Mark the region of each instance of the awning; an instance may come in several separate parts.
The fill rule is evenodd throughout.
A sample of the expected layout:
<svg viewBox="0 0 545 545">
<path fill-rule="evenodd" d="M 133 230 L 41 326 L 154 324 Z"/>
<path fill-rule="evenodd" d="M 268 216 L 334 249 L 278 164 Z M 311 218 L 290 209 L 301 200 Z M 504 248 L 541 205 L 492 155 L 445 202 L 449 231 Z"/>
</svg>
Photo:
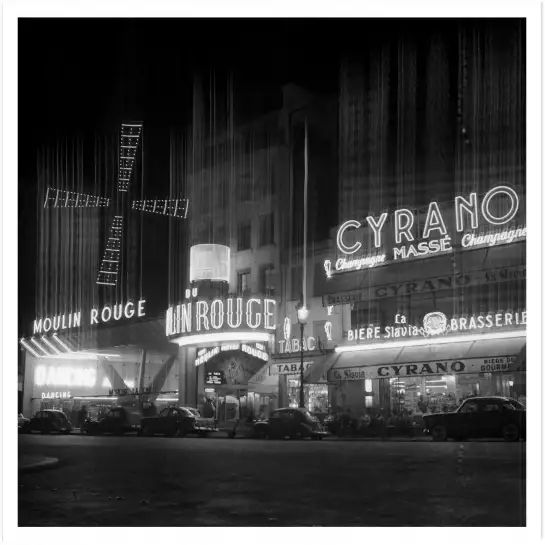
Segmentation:
<svg viewBox="0 0 545 545">
<path fill-rule="evenodd" d="M 327 372 L 334 364 L 339 357 L 341 355 L 332 351 L 315 359 L 313 363 L 304 373 L 303 382 L 309 384 L 315 384 L 323 381 Z"/>
<path fill-rule="evenodd" d="M 339 370 L 339 373 L 328 373 L 328 380 L 333 380 L 405 376 L 424 374 L 443 374 L 447 368 L 449 372 L 463 373 L 525 370 L 521 356 L 526 344 L 526 336 L 477 340 L 467 342 L 463 341 L 448 343 L 411 346 L 339 353 L 329 368 Z"/>
<path fill-rule="evenodd" d="M 256 393 L 265 394 L 278 394 L 278 375 L 270 375 L 270 367 L 273 362 L 268 362 L 256 373 L 248 380 L 248 390 Z"/>
</svg>

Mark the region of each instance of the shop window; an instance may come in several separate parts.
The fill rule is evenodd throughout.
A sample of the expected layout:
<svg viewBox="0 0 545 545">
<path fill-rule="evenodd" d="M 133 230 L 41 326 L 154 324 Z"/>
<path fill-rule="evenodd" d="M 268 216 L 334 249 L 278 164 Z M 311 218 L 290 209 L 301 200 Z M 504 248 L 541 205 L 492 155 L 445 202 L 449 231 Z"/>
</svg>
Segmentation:
<svg viewBox="0 0 545 545">
<path fill-rule="evenodd" d="M 240 295 L 250 292 L 250 275 L 251 275 L 250 271 L 243 271 L 237 273 L 237 294 Z"/>
<path fill-rule="evenodd" d="M 372 379 L 365 379 L 365 389 L 366 393 L 369 393 L 373 391 L 372 384 Z"/>
<path fill-rule="evenodd" d="M 367 395 L 366 397 L 365 395 L 365 406 L 366 408 L 370 408 L 373 407 L 373 396 L 371 396 Z"/>
<path fill-rule="evenodd" d="M 238 228 L 237 231 L 238 235 L 237 240 L 237 250 L 240 251 L 251 249 L 251 220 L 244 220 L 238 224 Z"/>
</svg>

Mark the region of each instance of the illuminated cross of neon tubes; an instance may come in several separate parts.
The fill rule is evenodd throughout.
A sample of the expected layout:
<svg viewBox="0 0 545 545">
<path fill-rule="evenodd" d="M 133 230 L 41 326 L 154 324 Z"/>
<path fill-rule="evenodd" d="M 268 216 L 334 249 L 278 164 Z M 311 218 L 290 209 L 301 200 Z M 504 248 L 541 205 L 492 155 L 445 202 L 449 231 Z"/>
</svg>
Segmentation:
<svg viewBox="0 0 545 545">
<path fill-rule="evenodd" d="M 128 194 L 137 154 L 142 138 L 143 126 L 141 122 L 121 123 L 121 130 L 119 148 L 119 157 L 117 181 L 117 191 L 123 194 Z M 124 215 L 114 214 L 109 230 L 105 249 L 98 270 L 96 284 L 111 287 L 117 286 L 121 255 L 123 237 Z M 109 207 L 113 201 L 112 197 L 100 196 L 48 187 L 43 208 L 86 208 Z M 170 198 L 166 199 L 145 199 L 132 201 L 132 210 L 163 215 L 180 219 L 186 219 L 188 210 L 188 201 L 184 198 Z"/>
</svg>

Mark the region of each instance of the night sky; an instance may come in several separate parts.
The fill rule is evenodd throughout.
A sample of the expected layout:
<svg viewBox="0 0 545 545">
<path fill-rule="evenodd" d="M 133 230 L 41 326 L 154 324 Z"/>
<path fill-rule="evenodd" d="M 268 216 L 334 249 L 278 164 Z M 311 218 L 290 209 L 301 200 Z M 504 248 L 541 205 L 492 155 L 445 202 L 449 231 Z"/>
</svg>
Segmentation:
<svg viewBox="0 0 545 545">
<path fill-rule="evenodd" d="M 402 32 L 419 36 L 422 24 L 437 31 L 439 26 L 432 21 L 405 20 L 281 19 L 86 19 L 19 19 L 19 26 L 19 298 L 19 325 L 27 325 L 34 317 L 34 301 L 36 230 L 36 156 L 38 147 L 53 141 L 58 137 L 118 128 L 122 120 L 136 119 L 144 121 L 146 129 L 146 162 L 153 175 L 155 194 L 159 196 L 168 193 L 169 128 L 184 126 L 191 119 L 192 82 L 194 73 L 215 70 L 219 73 L 234 72 L 237 97 L 235 108 L 242 119 L 256 117 L 279 107 L 280 85 L 289 82 L 299 84 L 314 92 L 335 92 L 338 84 L 339 59 L 346 52 L 354 53 Z M 152 232 L 148 242 L 155 267 L 166 267 L 167 250 L 155 241 Z M 450 31 L 456 28 L 454 20 L 447 22 Z"/>
</svg>

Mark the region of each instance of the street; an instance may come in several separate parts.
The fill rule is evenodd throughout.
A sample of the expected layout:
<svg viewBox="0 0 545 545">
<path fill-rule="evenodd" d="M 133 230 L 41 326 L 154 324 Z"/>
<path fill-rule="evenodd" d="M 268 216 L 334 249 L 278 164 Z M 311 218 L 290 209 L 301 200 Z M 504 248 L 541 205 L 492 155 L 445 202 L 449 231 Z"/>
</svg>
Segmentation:
<svg viewBox="0 0 545 545">
<path fill-rule="evenodd" d="M 323 441 L 280 441 L 237 439 L 173 439 L 165 438 L 20 435 L 19 456 L 30 453 L 60 458 L 60 464 L 53 469 L 19 475 L 19 526 L 387 526 L 525 526 L 525 443 L 487 442 L 447 442 L 341 441 L 329 438 Z"/>
</svg>

